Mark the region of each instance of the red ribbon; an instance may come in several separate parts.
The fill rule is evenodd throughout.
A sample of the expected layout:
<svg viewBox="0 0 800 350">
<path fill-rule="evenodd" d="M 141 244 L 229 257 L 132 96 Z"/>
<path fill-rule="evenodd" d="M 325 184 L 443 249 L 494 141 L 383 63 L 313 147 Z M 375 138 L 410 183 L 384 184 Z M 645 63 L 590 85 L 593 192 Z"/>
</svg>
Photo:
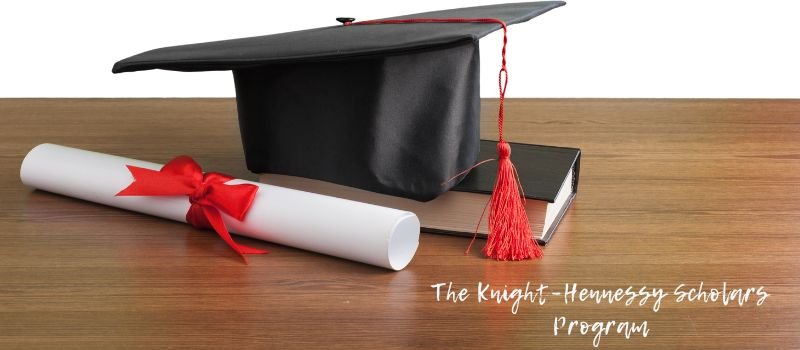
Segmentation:
<svg viewBox="0 0 800 350">
<path fill-rule="evenodd" d="M 170 161 L 158 171 L 129 165 L 127 167 L 134 178 L 133 182 L 127 187 L 115 195 L 120 196 L 171 196 L 184 195 L 188 196 L 191 206 L 186 215 L 186 221 L 194 227 L 203 229 L 211 228 L 234 250 L 247 262 L 245 254 L 264 254 L 268 251 L 237 244 L 232 238 L 226 227 L 222 218 L 221 212 L 242 222 L 253 201 L 258 190 L 258 186 L 251 184 L 226 185 L 225 183 L 235 178 L 230 176 L 214 172 L 203 173 L 201 167 L 191 158 L 187 156 L 179 156 Z"/>
</svg>

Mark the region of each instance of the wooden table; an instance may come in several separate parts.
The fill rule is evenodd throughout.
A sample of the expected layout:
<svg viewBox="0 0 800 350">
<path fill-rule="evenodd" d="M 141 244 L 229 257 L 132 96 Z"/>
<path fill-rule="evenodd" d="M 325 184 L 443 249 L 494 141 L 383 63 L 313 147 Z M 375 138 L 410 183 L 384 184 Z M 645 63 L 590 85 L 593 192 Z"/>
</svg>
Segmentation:
<svg viewBox="0 0 800 350">
<path fill-rule="evenodd" d="M 613 331 L 600 339 L 600 348 L 800 348 L 800 116 L 800 100 L 631 100 L 557 99 L 511 100 L 508 104 L 507 138 L 514 141 L 578 147 L 584 150 L 579 195 L 541 261 L 497 262 L 480 258 L 475 248 L 470 256 L 462 255 L 469 239 L 423 234 L 417 255 L 407 269 L 396 272 L 240 237 L 242 243 L 272 250 L 271 255 L 252 257 L 247 267 L 215 234 L 182 224 L 37 191 L 21 185 L 18 174 L 22 157 L 36 144 L 49 142 L 163 163 L 176 154 L 192 154 L 205 168 L 255 180 L 244 165 L 233 99 L 13 99 L 0 101 L 0 294 L 0 349 L 228 348 L 536 348 L 592 348 L 593 335 L 553 335 L 554 320 L 562 315 L 567 320 L 648 322 L 648 338 L 635 333 L 629 340 Z M 549 294 L 544 305 L 523 302 L 514 315 L 510 303 L 477 303 L 477 282 L 488 283 L 494 288 L 549 285 L 548 291 L 563 291 L 565 283 L 596 289 L 656 287 L 671 293 L 680 283 L 696 287 L 702 280 L 705 289 L 763 287 L 770 295 L 760 307 L 752 299 L 743 306 L 696 302 L 675 303 L 673 295 L 665 298 L 657 314 L 647 306 L 585 302 L 568 303 Z M 466 303 L 437 302 L 433 284 L 450 281 L 472 293 Z M 494 138 L 495 100 L 484 100 L 484 137 Z"/>
</svg>

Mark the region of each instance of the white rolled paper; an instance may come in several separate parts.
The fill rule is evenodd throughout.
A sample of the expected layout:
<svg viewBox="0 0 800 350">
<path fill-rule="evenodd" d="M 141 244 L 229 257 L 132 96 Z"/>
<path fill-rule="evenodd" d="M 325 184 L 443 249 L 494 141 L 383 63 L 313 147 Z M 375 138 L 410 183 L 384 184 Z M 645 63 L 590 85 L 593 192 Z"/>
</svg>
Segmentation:
<svg viewBox="0 0 800 350">
<path fill-rule="evenodd" d="M 260 187 L 244 221 L 239 221 L 223 213 L 223 219 L 229 231 L 245 236 L 364 263 L 394 270 L 401 270 L 411 261 L 417 249 L 420 230 L 420 224 L 416 215 L 410 212 L 238 179 L 234 179 L 226 184 L 250 183 Z M 34 188 L 94 202 L 183 222 L 191 204 L 187 196 L 114 196 L 132 182 L 133 178 L 126 165 L 158 170 L 163 166 L 153 163 L 51 144 L 41 144 L 32 149 L 23 160 L 20 174 L 23 183 Z"/>
</svg>

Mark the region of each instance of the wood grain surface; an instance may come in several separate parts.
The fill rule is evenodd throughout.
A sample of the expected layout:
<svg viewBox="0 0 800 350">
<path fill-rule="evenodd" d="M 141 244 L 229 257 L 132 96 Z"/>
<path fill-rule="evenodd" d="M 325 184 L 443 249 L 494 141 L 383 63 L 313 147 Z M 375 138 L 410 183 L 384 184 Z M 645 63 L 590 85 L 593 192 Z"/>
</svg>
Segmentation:
<svg viewBox="0 0 800 350">
<path fill-rule="evenodd" d="M 406 270 L 395 272 L 241 237 L 242 243 L 271 250 L 269 256 L 252 256 L 248 267 L 215 234 L 182 224 L 38 191 L 22 186 L 18 174 L 22 157 L 36 144 L 48 142 L 162 163 L 179 154 L 191 154 L 207 169 L 255 180 L 244 166 L 234 99 L 5 99 L 0 106 L 0 349 L 66 349 L 169 348 L 173 349 L 268 348 L 528 348 L 537 349 L 592 348 L 593 335 L 553 335 L 554 318 L 564 316 L 567 320 L 648 322 L 649 335 L 626 338 L 613 332 L 601 337 L 599 349 L 682 348 L 800 348 L 800 100 L 648 100 L 540 99 L 508 100 L 506 136 L 512 141 L 578 147 L 583 150 L 580 188 L 575 202 L 541 261 L 499 262 L 479 258 L 479 248 L 464 256 L 469 239 L 423 234 L 417 255 Z M 770 295 L 763 304 L 679 303 L 667 296 L 659 311 L 616 303 L 567 303 L 551 294 L 543 306 L 524 301 L 515 315 L 509 303 L 477 302 L 477 282 L 489 283 L 495 288 L 548 284 L 551 291 L 563 290 L 566 282 L 589 288 L 656 287 L 670 292 L 681 283 L 696 287 L 701 282 L 708 288 L 743 288 L 763 286 Z M 452 281 L 456 287 L 467 287 L 472 295 L 465 303 L 437 302 L 432 284 Z M 484 100 L 482 136 L 495 137 L 495 100 Z"/>
</svg>

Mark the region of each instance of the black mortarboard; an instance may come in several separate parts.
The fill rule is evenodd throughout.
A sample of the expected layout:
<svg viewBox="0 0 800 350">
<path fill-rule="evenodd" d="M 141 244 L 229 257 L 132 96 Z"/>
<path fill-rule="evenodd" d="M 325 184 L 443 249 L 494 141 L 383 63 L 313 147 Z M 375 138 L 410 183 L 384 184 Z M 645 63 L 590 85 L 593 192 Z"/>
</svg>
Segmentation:
<svg viewBox="0 0 800 350">
<path fill-rule="evenodd" d="M 258 173 L 276 173 L 317 179 L 387 194 L 422 200 L 433 199 L 457 183 L 448 179 L 475 164 L 479 149 L 479 114 L 480 108 L 478 39 L 503 27 L 497 23 L 427 23 L 360 25 L 345 25 L 263 36 L 163 48 L 145 52 L 116 62 L 113 73 L 155 69 L 186 71 L 233 70 L 240 126 L 248 169 Z M 402 16 L 393 19 L 426 18 L 492 18 L 511 24 L 524 22 L 564 4 L 561 0 L 464 8 Z"/>
</svg>

